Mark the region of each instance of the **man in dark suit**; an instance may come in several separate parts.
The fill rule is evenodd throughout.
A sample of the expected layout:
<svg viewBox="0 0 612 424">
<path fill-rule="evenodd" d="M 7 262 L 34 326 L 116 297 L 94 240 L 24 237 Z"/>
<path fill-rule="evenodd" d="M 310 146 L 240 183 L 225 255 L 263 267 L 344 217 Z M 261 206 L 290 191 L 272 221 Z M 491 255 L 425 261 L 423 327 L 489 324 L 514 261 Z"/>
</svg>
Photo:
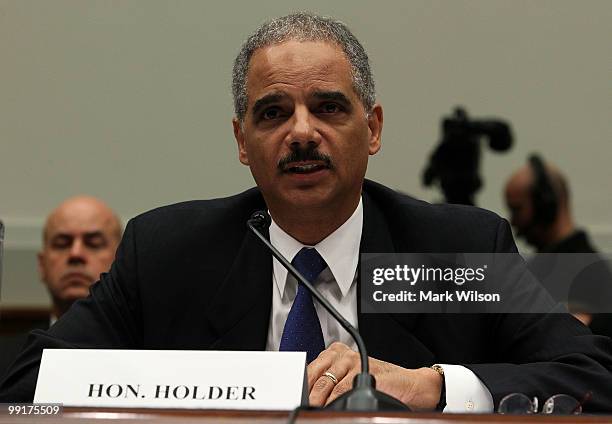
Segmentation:
<svg viewBox="0 0 612 424">
<path fill-rule="evenodd" d="M 360 363 L 350 341 L 333 320 L 309 300 L 300 286 L 291 280 L 244 223 L 255 210 L 268 209 L 273 221 L 267 234 L 280 251 L 296 260 L 308 254 L 308 265 L 323 264 L 312 280 L 360 331 L 366 342 L 378 388 L 400 399 L 413 409 L 432 410 L 448 404 L 447 410 L 488 411 L 507 393 L 519 391 L 544 399 L 560 391 L 579 397 L 592 390 L 591 411 L 604 410 L 612 403 L 607 388 L 612 384 L 610 340 L 592 336 L 584 326 L 567 314 L 528 315 L 496 314 L 485 318 L 475 315 L 364 314 L 360 309 L 358 268 L 359 252 L 516 252 L 507 223 L 490 212 L 462 206 L 434 206 L 406 197 L 374 182 L 364 181 L 368 158 L 379 151 L 383 117 L 381 106 L 374 101 L 374 87 L 364 49 L 343 24 L 308 14 L 294 14 L 263 25 L 246 41 L 235 62 L 233 83 L 236 117 L 233 122 L 241 162 L 250 167 L 258 188 L 225 199 L 191 202 L 160 208 L 137 217 L 129 222 L 112 268 L 92 290 L 89 298 L 76 304 L 49 332 L 37 332 L 0 388 L 0 399 L 25 400 L 32 398 L 42 348 L 76 347 L 85 348 L 290 350 L 303 341 L 290 326 L 297 319 L 299 332 L 313 307 L 317 324 L 307 336 L 314 342 L 302 348 L 315 358 L 308 366 L 310 400 L 313 405 L 326 404 L 347 389 Z M 440 362 L 445 376 L 429 366 Z M 304 313 L 296 317 L 294 306 L 299 302 Z"/>
</svg>

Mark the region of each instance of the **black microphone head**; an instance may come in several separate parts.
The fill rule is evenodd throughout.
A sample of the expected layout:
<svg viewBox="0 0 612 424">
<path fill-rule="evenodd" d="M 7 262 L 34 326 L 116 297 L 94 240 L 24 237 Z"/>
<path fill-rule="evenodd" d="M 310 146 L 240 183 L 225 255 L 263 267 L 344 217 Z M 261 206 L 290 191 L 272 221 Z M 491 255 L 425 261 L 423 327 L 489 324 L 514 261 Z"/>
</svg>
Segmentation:
<svg viewBox="0 0 612 424">
<path fill-rule="evenodd" d="M 271 216 L 264 210 L 260 210 L 253 213 L 250 218 L 249 221 L 251 224 L 261 230 L 266 229 L 271 225 Z"/>
</svg>

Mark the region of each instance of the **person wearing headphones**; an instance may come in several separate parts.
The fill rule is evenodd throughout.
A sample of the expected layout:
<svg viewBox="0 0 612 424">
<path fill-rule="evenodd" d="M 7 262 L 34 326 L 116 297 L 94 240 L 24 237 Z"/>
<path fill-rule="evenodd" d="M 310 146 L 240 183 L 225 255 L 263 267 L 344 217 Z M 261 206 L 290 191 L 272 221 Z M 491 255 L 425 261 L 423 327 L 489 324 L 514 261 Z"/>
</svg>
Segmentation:
<svg viewBox="0 0 612 424">
<path fill-rule="evenodd" d="M 577 265 L 581 260 L 580 256 L 570 256 L 562 257 L 554 254 L 577 253 L 596 254 L 597 250 L 591 241 L 587 232 L 576 225 L 571 211 L 569 187 L 567 180 L 557 167 L 545 162 L 538 154 L 531 154 L 527 163 L 510 176 L 505 187 L 505 200 L 510 213 L 510 221 L 516 232 L 516 236 L 524 239 L 540 253 L 552 255 L 538 255 L 529 262 L 531 271 L 542 281 L 553 272 L 553 267 L 563 264 L 565 274 L 570 274 L 569 270 L 573 266 L 571 274 L 575 274 L 567 299 L 569 308 L 574 316 L 590 327 L 593 333 L 612 336 L 612 314 L 603 312 L 612 312 L 612 274 L 604 260 L 596 261 L 588 266 Z"/>
</svg>

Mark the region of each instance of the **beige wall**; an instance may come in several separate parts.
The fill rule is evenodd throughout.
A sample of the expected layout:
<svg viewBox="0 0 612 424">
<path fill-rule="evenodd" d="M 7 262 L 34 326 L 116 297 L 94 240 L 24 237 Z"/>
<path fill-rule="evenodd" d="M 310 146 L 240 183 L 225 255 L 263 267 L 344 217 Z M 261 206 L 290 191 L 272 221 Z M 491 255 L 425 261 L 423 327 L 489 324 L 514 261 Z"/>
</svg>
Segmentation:
<svg viewBox="0 0 612 424">
<path fill-rule="evenodd" d="M 0 215 L 7 227 L 4 304 L 45 304 L 46 296 L 36 278 L 34 256 L 44 215 L 63 198 L 78 193 L 90 193 L 106 199 L 125 219 L 155 206 L 181 200 L 228 195 L 253 185 L 248 169 L 238 164 L 231 128 L 230 67 L 241 42 L 262 20 L 305 8 L 306 2 L 277 1 L 239 2 L 119 0 L 0 0 Z M 345 20 L 368 49 L 377 79 L 379 97 L 386 111 L 382 152 L 371 161 L 369 177 L 427 200 L 436 200 L 437 194 L 420 188 L 420 172 L 438 136 L 438 120 L 457 104 L 465 104 L 473 115 L 499 115 L 513 122 L 518 144 L 510 154 L 483 153 L 486 185 L 479 198 L 479 205 L 505 214 L 500 194 L 504 179 L 533 150 L 540 150 L 570 175 L 578 220 L 593 230 L 601 246 L 612 251 L 612 201 L 610 159 L 612 155 L 612 115 L 611 76 L 612 1 L 391 1 L 379 2 L 310 1 L 307 9 Z"/>
</svg>

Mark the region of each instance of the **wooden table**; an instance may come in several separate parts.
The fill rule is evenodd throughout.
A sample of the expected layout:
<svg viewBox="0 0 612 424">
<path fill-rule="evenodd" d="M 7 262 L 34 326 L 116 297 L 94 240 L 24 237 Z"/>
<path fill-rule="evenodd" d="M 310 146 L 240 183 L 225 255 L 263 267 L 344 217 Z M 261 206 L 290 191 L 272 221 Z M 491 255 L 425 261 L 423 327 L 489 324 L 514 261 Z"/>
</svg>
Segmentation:
<svg viewBox="0 0 612 424">
<path fill-rule="evenodd" d="M 128 409 L 84 408 L 65 408 L 62 416 L 11 416 L 4 412 L 0 413 L 0 424 L 12 424 L 35 423 L 55 424 L 59 423 L 78 424 L 90 423 L 99 424 L 137 424 L 142 423 L 165 424 L 173 423 L 184 424 L 198 423 L 241 424 L 253 423 L 258 424 L 278 424 L 287 422 L 289 416 L 288 412 L 274 412 L 190 410 Z M 297 423 L 364 424 L 368 423 L 383 424 L 409 424 L 490 423 L 499 424 L 538 423 L 554 424 L 585 423 L 612 423 L 612 416 L 581 415 L 577 416 L 547 416 L 543 415 L 527 416 L 516 416 L 489 414 L 449 414 L 427 413 L 348 413 L 305 411 L 300 413 Z"/>
</svg>

